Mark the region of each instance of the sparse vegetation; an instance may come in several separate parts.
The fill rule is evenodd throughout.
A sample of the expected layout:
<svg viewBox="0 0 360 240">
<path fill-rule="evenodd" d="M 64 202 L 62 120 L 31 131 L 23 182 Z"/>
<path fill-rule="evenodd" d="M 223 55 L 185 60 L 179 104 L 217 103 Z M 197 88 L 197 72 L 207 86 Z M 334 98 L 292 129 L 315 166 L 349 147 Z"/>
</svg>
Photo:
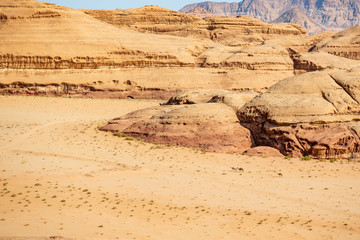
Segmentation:
<svg viewBox="0 0 360 240">
<path fill-rule="evenodd" d="M 115 132 L 114 134 L 113 132 L 113 136 L 124 138 L 125 138 L 128 136 L 124 134 L 119 132 Z"/>
<path fill-rule="evenodd" d="M 311 159 L 311 157 L 307 156 L 303 156 L 301 159 L 301 160 L 306 161 L 312 160 Z"/>
</svg>

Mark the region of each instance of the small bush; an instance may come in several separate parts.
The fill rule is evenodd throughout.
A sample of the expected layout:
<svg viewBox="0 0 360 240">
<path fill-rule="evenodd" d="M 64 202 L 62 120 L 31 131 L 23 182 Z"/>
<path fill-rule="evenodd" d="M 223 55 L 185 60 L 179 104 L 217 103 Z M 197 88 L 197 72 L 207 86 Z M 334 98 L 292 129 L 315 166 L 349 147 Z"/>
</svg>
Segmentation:
<svg viewBox="0 0 360 240">
<path fill-rule="evenodd" d="M 287 155 L 286 157 L 285 155 L 285 159 L 291 159 L 293 157 L 291 155 Z"/>
<path fill-rule="evenodd" d="M 125 140 L 132 141 L 135 139 L 131 137 L 126 137 Z"/>
<path fill-rule="evenodd" d="M 124 137 L 122 138 L 127 137 L 125 134 L 117 132 L 113 133 L 113 135 L 119 137 Z"/>
<path fill-rule="evenodd" d="M 308 156 L 305 156 L 301 158 L 301 160 L 306 161 L 308 161 L 312 159 Z"/>
</svg>

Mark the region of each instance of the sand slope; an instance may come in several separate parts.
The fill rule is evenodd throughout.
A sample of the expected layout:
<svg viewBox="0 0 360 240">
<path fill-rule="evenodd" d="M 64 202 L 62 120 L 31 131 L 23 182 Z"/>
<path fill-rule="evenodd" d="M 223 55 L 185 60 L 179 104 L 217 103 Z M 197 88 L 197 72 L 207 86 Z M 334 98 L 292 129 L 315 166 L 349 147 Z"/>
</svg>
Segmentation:
<svg viewBox="0 0 360 240">
<path fill-rule="evenodd" d="M 156 101 L 55 98 L 0 96 L 0 239 L 12 237 L 41 237 L 60 236 L 72 239 L 360 239 L 360 209 L 358 203 L 360 195 L 359 177 L 360 165 L 355 162 L 334 162 L 304 161 L 293 159 L 253 157 L 239 155 L 202 153 L 196 149 L 160 146 L 113 136 L 109 133 L 101 132 L 96 129 L 113 118 L 141 108 L 159 105 Z M 244 172 L 232 170 L 232 167 L 242 167 Z"/>
</svg>

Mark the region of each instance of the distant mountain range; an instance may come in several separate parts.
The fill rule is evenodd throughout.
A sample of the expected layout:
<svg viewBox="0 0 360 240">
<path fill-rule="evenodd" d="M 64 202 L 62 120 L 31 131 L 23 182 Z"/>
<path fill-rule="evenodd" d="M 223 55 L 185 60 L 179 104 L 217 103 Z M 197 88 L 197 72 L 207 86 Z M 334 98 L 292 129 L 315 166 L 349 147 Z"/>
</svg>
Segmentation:
<svg viewBox="0 0 360 240">
<path fill-rule="evenodd" d="M 266 22 L 290 22 L 298 24 L 307 29 L 309 33 L 316 33 L 324 30 L 341 29 L 360 25 L 360 0 L 242 0 L 244 1 L 231 3 L 225 2 L 203 2 L 191 4 L 184 7 L 179 11 L 184 12 L 188 12 L 197 7 L 202 8 L 215 15 L 222 16 L 229 16 L 246 15 L 254 17 Z"/>
</svg>

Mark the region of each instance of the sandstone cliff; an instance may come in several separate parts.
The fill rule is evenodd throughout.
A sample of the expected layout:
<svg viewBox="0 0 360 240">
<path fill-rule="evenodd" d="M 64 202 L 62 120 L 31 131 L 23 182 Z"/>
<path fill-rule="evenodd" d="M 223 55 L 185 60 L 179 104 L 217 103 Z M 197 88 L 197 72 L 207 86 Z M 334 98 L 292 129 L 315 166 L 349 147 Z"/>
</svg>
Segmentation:
<svg viewBox="0 0 360 240">
<path fill-rule="evenodd" d="M 271 87 L 268 91 L 254 99 L 239 110 L 237 114 L 242 124 L 251 130 L 256 144 L 271 146 L 280 150 L 283 154 L 297 156 L 310 155 L 325 158 L 344 158 L 349 157 L 353 154 L 360 151 L 359 126 L 360 115 L 359 92 L 360 87 L 359 68 L 348 71 L 335 71 L 306 73 L 298 76 L 286 79 Z"/>
<path fill-rule="evenodd" d="M 77 10 L 32 0 L 3 0 L 0 9 L 1 14 L 0 57 L 0 92 L 8 94 L 67 95 L 94 97 L 135 98 L 152 98 L 165 99 L 178 92 L 191 89 L 216 89 L 221 88 L 234 91 L 247 90 L 262 92 L 281 79 L 294 75 L 290 57 L 280 46 L 259 45 L 265 40 L 288 36 L 305 36 L 305 32 L 301 27 L 291 24 L 268 24 L 250 17 L 209 17 L 204 19 L 186 14 L 154 6 L 149 6 L 138 9 L 109 11 Z M 61 85 L 72 86 L 77 84 L 66 92 Z"/>
<path fill-rule="evenodd" d="M 217 17 L 209 16 L 203 19 L 195 16 L 197 14 L 187 14 L 170 10 L 155 6 L 147 6 L 142 8 L 126 10 L 120 9 L 114 11 L 106 10 L 85 10 L 85 12 L 95 18 L 122 28 L 132 29 L 136 31 L 143 32 L 172 35 L 184 37 L 191 37 L 204 39 L 208 39 L 225 44 L 235 44 L 238 42 L 259 42 L 265 39 L 269 39 L 276 38 L 280 36 L 291 35 L 301 35 L 307 33 L 304 29 L 294 24 L 268 24 L 253 18 L 244 16 L 232 17 Z"/>
<path fill-rule="evenodd" d="M 360 60 L 360 27 L 352 27 L 336 34 L 330 38 L 327 38 L 318 43 L 311 51 L 317 51 L 326 52 L 338 56 L 353 59 Z"/>
</svg>

